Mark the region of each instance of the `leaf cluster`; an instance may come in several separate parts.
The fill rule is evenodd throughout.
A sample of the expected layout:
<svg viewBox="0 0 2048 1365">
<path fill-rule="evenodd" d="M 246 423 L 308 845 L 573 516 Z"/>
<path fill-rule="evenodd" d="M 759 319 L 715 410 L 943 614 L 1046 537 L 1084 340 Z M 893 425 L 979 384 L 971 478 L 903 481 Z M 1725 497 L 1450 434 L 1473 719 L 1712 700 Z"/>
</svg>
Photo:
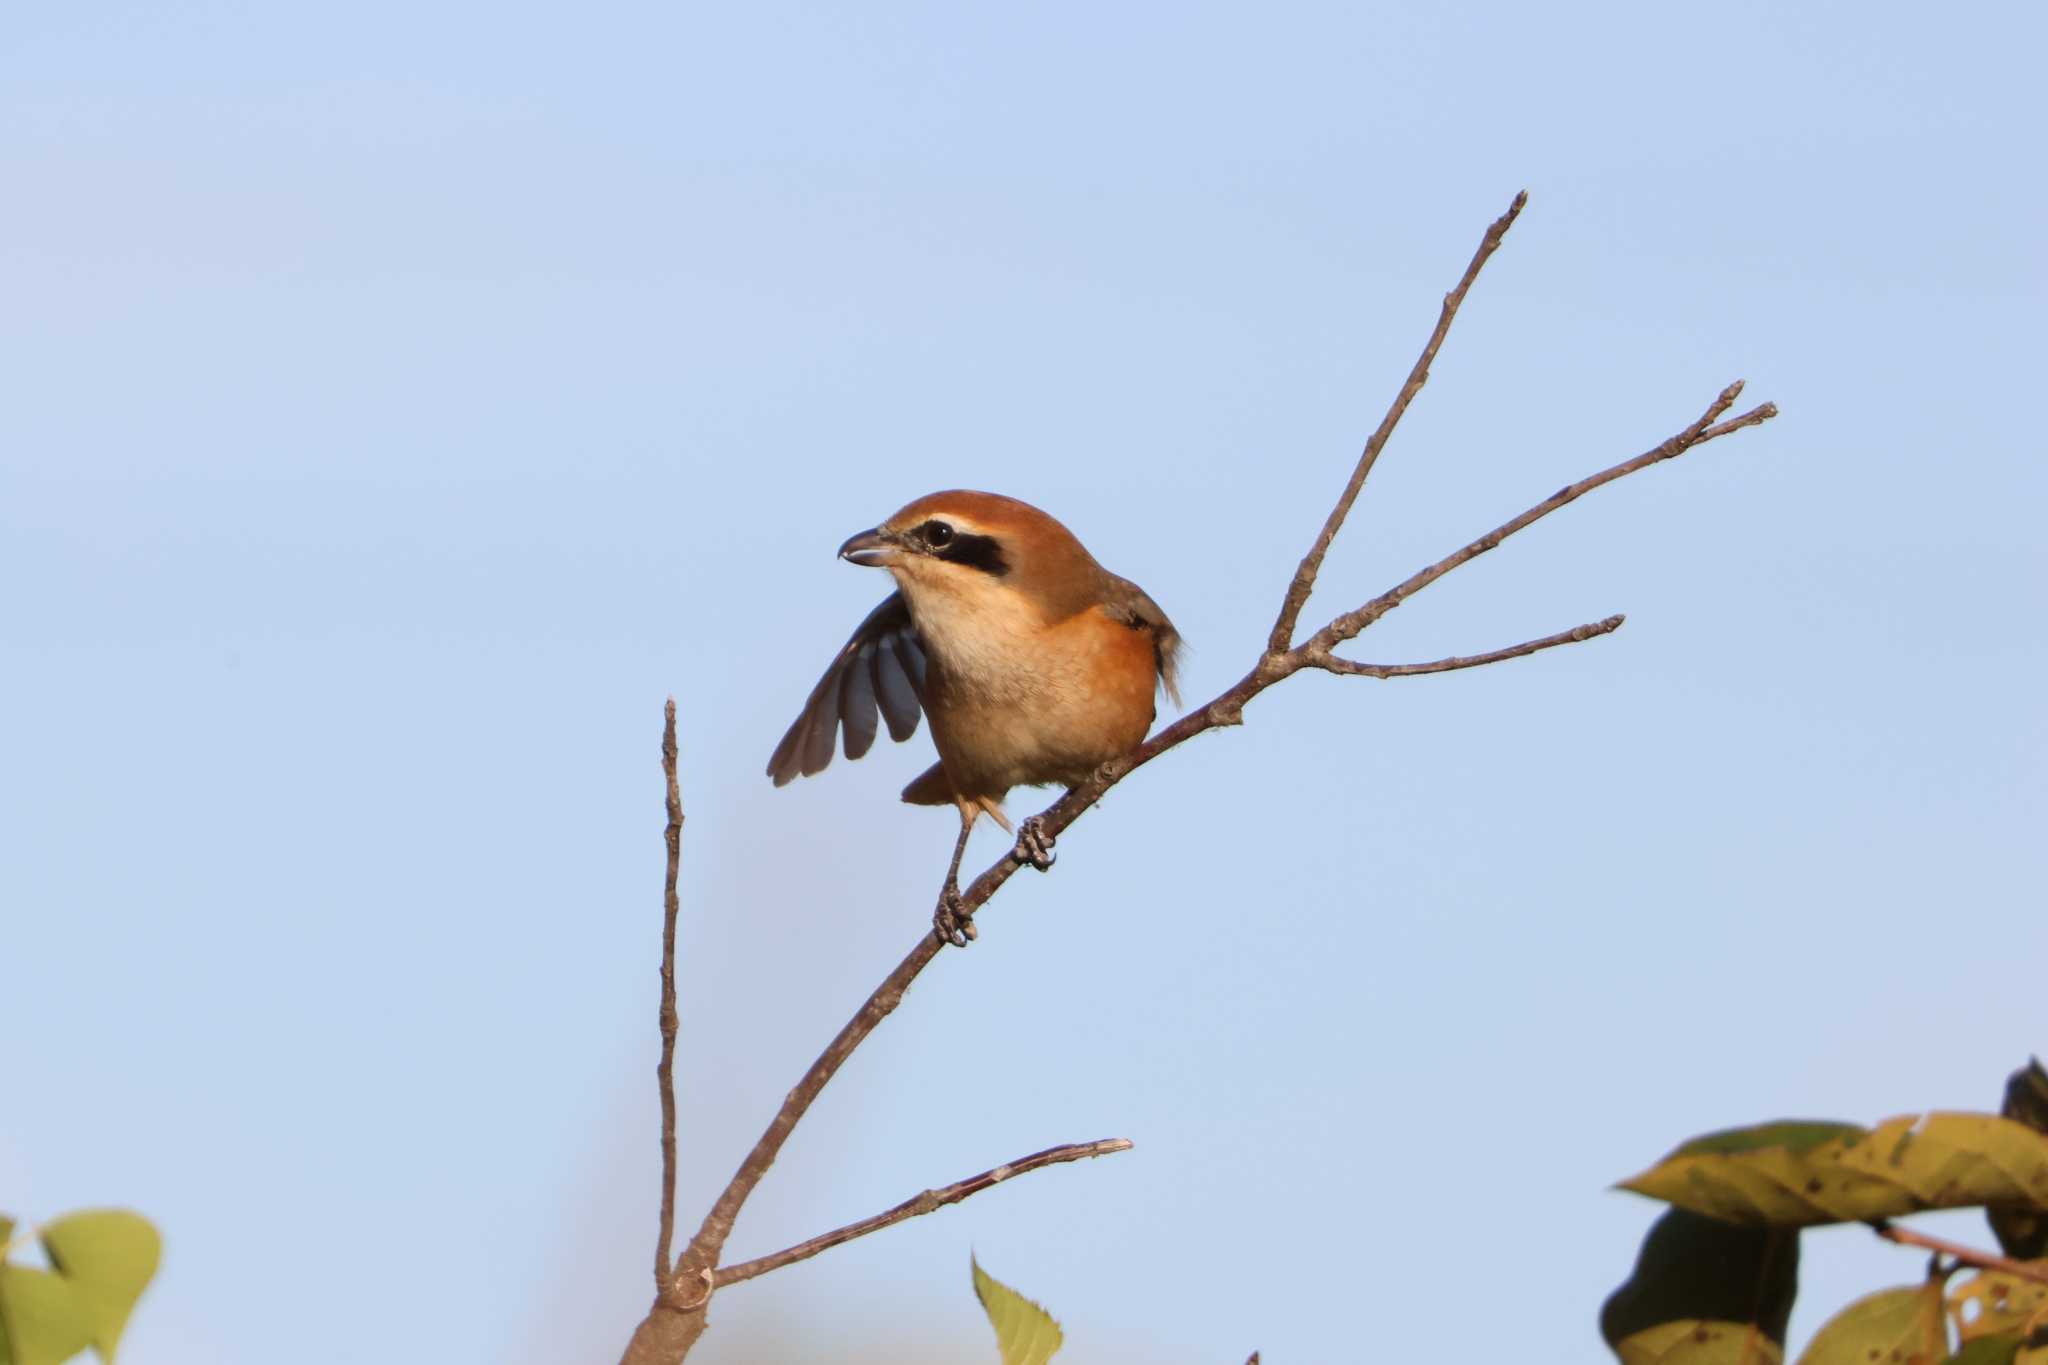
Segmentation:
<svg viewBox="0 0 2048 1365">
<path fill-rule="evenodd" d="M 1934 1209 L 1982 1206 L 2003 1256 L 1954 1248 L 1933 1258 L 1922 1282 L 1867 1294 L 1828 1319 L 1797 1358 L 1797 1365 L 2048 1365 L 2048 1074 L 2035 1059 L 2010 1077 L 2001 1114 L 1935 1113 L 1891 1119 L 1870 1128 L 1838 1122 L 1787 1120 L 1709 1134 L 1686 1143 L 1620 1186 L 1671 1205 L 1648 1232 L 1631 1276 L 1602 1307 L 1601 1332 L 1622 1365 L 1776 1365 L 1785 1359 L 1787 1322 L 1796 1296 L 1800 1229 L 1830 1223 L 1867 1222 L 1895 1241 L 1916 1240 L 1889 1230 L 1890 1219 Z"/>
</svg>

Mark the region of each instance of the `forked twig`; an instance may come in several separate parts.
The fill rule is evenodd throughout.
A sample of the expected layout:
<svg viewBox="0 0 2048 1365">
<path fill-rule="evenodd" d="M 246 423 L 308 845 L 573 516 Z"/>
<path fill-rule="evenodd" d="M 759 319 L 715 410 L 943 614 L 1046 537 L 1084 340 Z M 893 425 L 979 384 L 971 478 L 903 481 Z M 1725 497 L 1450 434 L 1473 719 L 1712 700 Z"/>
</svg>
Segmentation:
<svg viewBox="0 0 2048 1365">
<path fill-rule="evenodd" d="M 1437 324 L 1386 414 L 1367 442 L 1344 489 L 1289 584 L 1267 642 L 1268 653 L 1287 651 L 1300 615 L 1313 590 L 1321 564 L 1386 443 L 1412 401 L 1428 380 L 1431 366 L 1469 290 L 1527 203 L 1527 192 L 1518 193 L 1507 211 L 1490 226 L 1457 285 L 1445 296 Z"/>
<path fill-rule="evenodd" d="M 1745 384 L 1740 379 L 1725 387 L 1698 420 L 1653 448 L 1567 486 L 1498 527 L 1463 546 L 1355 610 L 1336 617 L 1302 647 L 1317 654 L 1354 637 L 1409 598 L 1469 561 L 1499 546 L 1504 540 L 1597 488 L 1658 463 L 1672 459 L 1700 445 L 1776 417 L 1776 405 L 1768 402 L 1727 421 L 1715 422 L 1742 393 Z"/>
</svg>

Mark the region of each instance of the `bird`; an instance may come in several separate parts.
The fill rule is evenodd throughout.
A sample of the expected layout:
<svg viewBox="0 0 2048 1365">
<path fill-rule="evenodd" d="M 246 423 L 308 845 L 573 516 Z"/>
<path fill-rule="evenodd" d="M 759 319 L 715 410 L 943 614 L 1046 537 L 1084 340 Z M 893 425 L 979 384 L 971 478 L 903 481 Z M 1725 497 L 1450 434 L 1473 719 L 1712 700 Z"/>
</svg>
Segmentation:
<svg viewBox="0 0 2048 1365">
<path fill-rule="evenodd" d="M 876 526 L 845 539 L 838 558 L 890 572 L 897 589 L 869 613 L 834 657 L 768 761 L 767 773 L 777 787 L 825 769 L 840 735 L 849 761 L 868 753 L 882 723 L 898 743 L 911 737 L 925 714 L 938 761 L 903 788 L 903 802 L 955 808 L 961 825 L 932 922 L 940 943 L 964 947 L 977 932 L 960 905 L 957 876 L 969 835 L 983 814 L 1017 837 L 1012 857 L 1043 872 L 1052 866 L 1054 838 L 1035 815 L 1016 829 L 1001 805 L 1014 786 L 1077 785 L 1100 765 L 1140 745 L 1154 722 L 1157 692 L 1176 704 L 1180 633 L 1146 591 L 1102 567 L 1066 526 L 1031 504 L 989 491 L 947 490 L 919 497 Z"/>
</svg>

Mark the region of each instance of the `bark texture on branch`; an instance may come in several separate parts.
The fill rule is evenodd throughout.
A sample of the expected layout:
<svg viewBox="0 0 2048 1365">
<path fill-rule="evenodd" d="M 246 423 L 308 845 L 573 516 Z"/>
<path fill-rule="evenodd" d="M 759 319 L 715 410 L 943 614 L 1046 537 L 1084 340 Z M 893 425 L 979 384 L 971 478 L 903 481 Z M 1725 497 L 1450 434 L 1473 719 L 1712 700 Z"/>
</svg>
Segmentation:
<svg viewBox="0 0 2048 1365">
<path fill-rule="evenodd" d="M 681 832 L 684 820 L 677 771 L 676 704 L 672 696 L 665 701 L 661 759 L 665 777 L 667 821 L 664 833 L 666 852 L 663 946 L 660 970 L 661 994 L 658 1021 L 661 1044 L 657 1080 L 661 1109 L 661 1149 L 662 1163 L 658 1236 L 654 1270 L 657 1293 L 670 1279 L 677 1160 L 676 1139 L 676 1104 L 673 1077 L 673 1066 L 678 1024 L 675 981 L 675 947 L 679 905 L 678 886 Z"/>
</svg>

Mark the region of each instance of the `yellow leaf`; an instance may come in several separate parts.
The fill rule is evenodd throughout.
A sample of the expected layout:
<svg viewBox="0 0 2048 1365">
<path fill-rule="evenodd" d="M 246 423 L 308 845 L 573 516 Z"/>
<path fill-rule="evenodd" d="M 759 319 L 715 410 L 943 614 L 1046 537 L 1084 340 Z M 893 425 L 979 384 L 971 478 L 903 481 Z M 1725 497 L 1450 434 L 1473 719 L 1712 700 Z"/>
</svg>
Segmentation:
<svg viewBox="0 0 2048 1365">
<path fill-rule="evenodd" d="M 1747 1324 L 1693 1321 L 1669 1321 L 1636 1333 L 1615 1344 L 1613 1348 L 1623 1365 L 1781 1365 L 1782 1353 L 1777 1344 L 1754 1327 Z"/>
<path fill-rule="evenodd" d="M 93 1337 L 91 1317 L 75 1288 L 55 1273 L 16 1265 L 0 1265 L 0 1333 L 5 1339 L 0 1356 L 15 1365 L 60 1365 L 91 1345 Z"/>
<path fill-rule="evenodd" d="M 1621 1187 L 1712 1217 L 1750 1225 L 1795 1226 L 1889 1218 L 1929 1209 L 2009 1202 L 2048 1209 L 2048 1136 L 2001 1117 L 1963 1112 L 1894 1118 L 1869 1131 L 1849 1129 L 1814 1143 L 1818 1125 L 1772 1125 L 1713 1136 L 1683 1146 Z"/>
<path fill-rule="evenodd" d="M 155 1274 L 161 1255 L 161 1239 L 151 1222 L 127 1210 L 104 1209 L 80 1212 L 43 1224 L 38 1233 L 53 1268 L 75 1288 L 93 1324 L 93 1343 L 103 1362 L 112 1365 L 117 1347 L 133 1307 Z"/>
<path fill-rule="evenodd" d="M 2048 1285 L 1986 1269 L 1960 1281 L 1947 1294 L 1946 1307 L 1962 1341 L 2010 1333 L 2030 1334 L 2035 1328 L 2048 1325 Z M 2048 1269 L 2048 1260 L 2033 1263 Z"/>
<path fill-rule="evenodd" d="M 1063 1334 L 1057 1322 L 1040 1306 L 990 1276 L 971 1257 L 971 1266 L 975 1291 L 997 1335 L 1003 1365 L 1044 1365 L 1063 1346 Z"/>
<path fill-rule="evenodd" d="M 1824 1324 L 1797 1361 L 1797 1365 L 1865 1365 L 1876 1360 L 1892 1365 L 1936 1365 L 1949 1355 L 1941 1281 L 1931 1280 L 1917 1286 L 1881 1291 L 1856 1300 Z"/>
</svg>

